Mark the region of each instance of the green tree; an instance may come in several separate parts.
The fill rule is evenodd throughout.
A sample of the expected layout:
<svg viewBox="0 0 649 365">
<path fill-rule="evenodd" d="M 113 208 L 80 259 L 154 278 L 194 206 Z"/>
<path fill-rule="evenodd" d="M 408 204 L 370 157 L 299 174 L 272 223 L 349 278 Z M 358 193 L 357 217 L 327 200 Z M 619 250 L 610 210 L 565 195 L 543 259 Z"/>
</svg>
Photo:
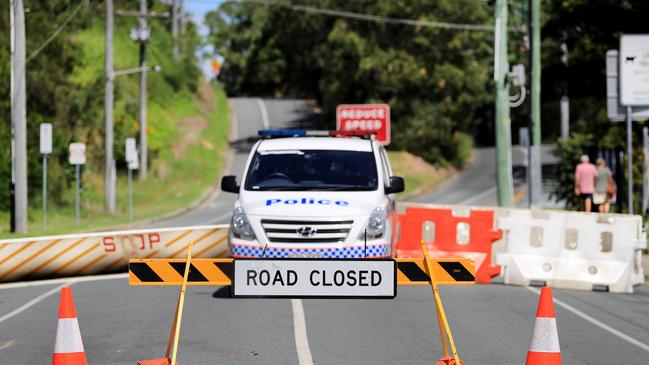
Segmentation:
<svg viewBox="0 0 649 365">
<path fill-rule="evenodd" d="M 26 71 L 28 154 L 28 179 L 30 204 L 35 205 L 40 202 L 40 194 L 34 193 L 40 188 L 42 176 L 39 149 L 39 124 L 52 122 L 54 130 L 54 149 L 48 164 L 50 198 L 54 204 L 72 204 L 73 195 L 67 193 L 74 179 L 74 169 L 67 163 L 67 145 L 72 142 L 84 141 L 88 146 L 88 162 L 86 172 L 99 175 L 103 164 L 104 109 L 103 36 L 104 5 L 102 1 L 90 1 L 88 6 L 77 0 L 25 0 L 26 46 L 28 60 Z M 169 93 L 196 90 L 200 73 L 194 51 L 201 41 L 193 23 L 188 24 L 187 32 L 181 37 L 182 59 L 176 64 L 168 54 L 162 57 L 157 53 L 171 49 L 170 20 L 153 19 L 149 22 L 154 34 L 148 50 L 155 58 L 163 60 L 161 78 L 156 75 L 149 78 L 149 89 L 158 91 L 150 97 L 156 98 L 167 85 L 173 86 Z M 0 181 L 7 184 L 0 187 L 0 210 L 7 210 L 9 206 L 9 184 L 11 173 L 10 138 L 10 62 L 9 47 L 10 35 L 8 6 L 0 12 L 0 33 L 2 37 L 0 52 L 0 93 L 6 97 L 0 98 L 0 142 Z M 116 103 L 115 122 L 116 160 L 123 160 L 123 137 L 136 133 L 137 93 L 136 82 L 129 84 L 118 79 L 115 90 Z M 125 35 L 135 23 L 135 18 L 116 17 L 115 35 Z M 94 38 L 93 55 L 88 53 L 79 37 L 88 29 Z M 169 4 L 150 1 L 151 10 L 168 11 Z M 35 51 L 61 26 L 60 32 L 39 53 Z M 151 155 L 154 159 L 160 147 L 152 145 Z M 129 6 L 134 10 L 138 3 L 132 2 Z M 62 25 L 71 16 L 69 23 Z"/>
<path fill-rule="evenodd" d="M 458 153 L 457 148 L 467 144 L 453 142 L 463 140 L 457 132 L 470 133 L 479 124 L 489 122 L 477 111 L 492 102 L 490 69 L 492 62 L 492 32 L 457 30 L 373 22 L 292 11 L 284 8 L 243 2 L 225 2 L 218 10 L 207 15 L 206 22 L 210 30 L 210 41 L 225 59 L 220 78 L 231 95 L 297 96 L 317 99 L 323 108 L 325 117 L 332 122 L 336 106 L 342 103 L 386 102 L 391 105 L 394 147 L 411 151 L 434 163 L 463 165 L 468 154 Z M 322 8 L 343 10 L 389 17 L 477 24 L 489 24 L 492 9 L 485 3 L 468 0 L 443 0 L 432 3 L 424 0 L 398 1 L 385 0 L 373 1 L 311 0 L 304 3 Z"/>
</svg>

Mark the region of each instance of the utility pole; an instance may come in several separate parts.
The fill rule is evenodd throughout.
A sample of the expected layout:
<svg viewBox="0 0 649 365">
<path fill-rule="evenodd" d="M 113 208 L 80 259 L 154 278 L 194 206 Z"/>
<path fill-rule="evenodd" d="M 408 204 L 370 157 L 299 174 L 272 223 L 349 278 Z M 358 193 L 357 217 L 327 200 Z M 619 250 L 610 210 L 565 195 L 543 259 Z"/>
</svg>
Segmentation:
<svg viewBox="0 0 649 365">
<path fill-rule="evenodd" d="M 561 129 L 560 127 L 561 135 L 561 139 L 565 140 L 569 139 L 569 113 L 570 107 L 568 93 L 568 88 L 566 85 L 564 89 L 563 95 L 560 100 L 560 111 Z M 561 61 L 564 66 L 564 79 L 567 85 L 568 81 L 568 70 L 569 62 L 568 47 L 565 41 L 560 44 L 560 49 L 562 53 L 561 57 Z"/>
<path fill-rule="evenodd" d="M 131 28 L 130 36 L 132 40 L 140 44 L 140 66 L 138 69 L 140 73 L 140 110 L 139 114 L 140 124 L 140 157 L 141 161 L 140 174 L 140 180 L 145 180 L 147 175 L 148 168 L 147 153 L 147 107 L 146 103 L 147 97 L 146 82 L 147 78 L 146 55 L 146 43 L 151 39 L 151 31 L 147 23 L 147 17 L 168 17 L 169 13 L 148 12 L 147 7 L 147 0 L 140 0 L 139 12 L 118 10 L 117 14 L 123 16 L 134 16 L 138 18 L 138 28 Z M 159 67 L 155 67 L 154 71 L 159 70 Z"/>
<path fill-rule="evenodd" d="M 172 54 L 174 61 L 178 61 L 179 56 L 178 41 L 178 17 L 179 7 L 178 0 L 172 0 L 172 15 L 171 24 L 172 28 L 171 30 L 172 34 L 173 44 Z"/>
<path fill-rule="evenodd" d="M 15 223 L 15 128 L 14 124 L 13 111 L 15 96 L 15 81 L 13 65 L 14 65 L 15 42 L 14 21 L 14 1 L 10 0 L 10 102 L 11 110 L 10 125 L 11 129 L 10 132 L 11 140 L 10 144 L 11 164 L 11 177 L 9 186 L 10 192 L 10 232 L 16 232 Z"/>
<path fill-rule="evenodd" d="M 146 44 L 149 39 L 143 37 L 140 41 L 140 67 L 142 70 L 140 74 L 140 156 L 141 164 L 139 176 L 140 180 L 145 180 L 148 172 L 147 149 L 147 107 L 146 103 L 147 99 L 146 88 L 147 73 L 146 66 Z M 139 18 L 140 35 L 146 29 L 148 29 L 146 13 L 147 15 L 147 0 L 140 0 L 140 13 L 142 14 Z M 148 33 L 150 36 L 150 31 Z"/>
<path fill-rule="evenodd" d="M 512 174 L 511 145 L 511 131 L 509 89 L 509 85 L 508 76 L 509 72 L 508 51 L 508 15 L 507 0 L 496 0 L 495 5 L 494 64 L 494 77 L 496 93 L 495 109 L 496 150 L 497 164 L 496 168 L 497 178 L 497 182 L 498 202 L 500 206 L 507 207 L 512 206 L 513 185 Z"/>
<path fill-rule="evenodd" d="M 105 154 L 104 177 L 104 207 L 107 212 L 115 215 L 115 180 L 113 174 L 114 169 L 113 154 L 113 141 L 114 137 L 113 130 L 113 113 L 114 101 L 113 80 L 114 80 L 112 51 L 114 17 L 113 0 L 106 0 L 105 39 Z"/>
<path fill-rule="evenodd" d="M 12 49 L 11 82 L 12 160 L 12 175 L 14 183 L 14 228 L 16 233 L 27 233 L 27 156 L 26 133 L 26 70 L 25 66 L 26 62 L 25 37 L 24 8 L 22 0 L 10 0 L 11 10 L 12 35 L 11 43 Z"/>
<path fill-rule="evenodd" d="M 185 12 L 184 7 L 184 0 L 179 0 L 180 2 L 179 9 L 180 18 L 179 16 L 180 26 L 180 34 L 185 34 L 187 30 L 187 18 L 188 14 Z"/>
<path fill-rule="evenodd" d="M 530 206 L 534 207 L 538 206 L 540 200 L 542 188 L 541 153 L 541 110 L 540 106 L 541 76 L 540 51 L 540 0 L 530 0 L 531 36 L 531 116 L 531 122 L 532 142 L 530 152 L 530 183 L 528 188 L 530 189 Z"/>
</svg>

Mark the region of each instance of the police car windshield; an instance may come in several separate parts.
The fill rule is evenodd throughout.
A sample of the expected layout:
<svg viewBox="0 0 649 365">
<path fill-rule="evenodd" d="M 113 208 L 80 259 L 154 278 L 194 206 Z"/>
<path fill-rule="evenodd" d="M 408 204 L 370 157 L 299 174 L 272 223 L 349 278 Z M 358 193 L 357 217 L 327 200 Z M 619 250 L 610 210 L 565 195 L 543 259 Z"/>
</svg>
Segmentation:
<svg viewBox="0 0 649 365">
<path fill-rule="evenodd" d="M 246 180 L 245 189 L 256 191 L 278 190 L 287 191 L 303 191 L 307 190 L 320 191 L 355 191 L 362 190 L 369 191 L 377 189 L 377 173 L 375 160 L 372 152 L 333 150 L 290 150 L 285 151 L 270 151 L 256 152 L 250 165 Z"/>
</svg>

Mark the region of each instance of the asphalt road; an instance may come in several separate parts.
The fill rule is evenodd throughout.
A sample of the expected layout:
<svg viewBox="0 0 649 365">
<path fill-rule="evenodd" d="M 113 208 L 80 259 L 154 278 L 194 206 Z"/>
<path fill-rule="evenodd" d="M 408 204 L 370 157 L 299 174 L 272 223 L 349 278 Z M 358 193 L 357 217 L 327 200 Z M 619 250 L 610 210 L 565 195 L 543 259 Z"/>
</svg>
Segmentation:
<svg viewBox="0 0 649 365">
<path fill-rule="evenodd" d="M 430 364 L 442 356 L 430 287 L 399 287 L 397 299 L 389 300 L 292 300 L 230 299 L 223 288 L 191 287 L 188 291 L 180 348 L 180 364 Z M 0 286 L 0 364 L 42 364 L 50 361 L 56 331 L 59 287 L 66 284 L 72 285 L 86 353 L 90 364 L 134 364 L 138 359 L 162 357 L 179 288 L 153 287 L 129 287 L 125 275 L 115 275 L 22 284 L 7 284 Z M 555 302 L 563 364 L 649 364 L 649 287 L 640 286 L 634 295 L 555 290 Z M 461 287 L 441 287 L 442 296 L 460 355 L 467 364 L 523 364 L 533 327 L 538 295 L 534 289 L 493 284 Z M 247 138 L 264 126 L 281 127 L 305 123 L 307 107 L 302 101 L 265 100 L 266 113 L 256 99 L 233 99 L 233 106 L 238 118 L 236 148 L 242 151 L 233 157 L 232 171 L 240 175 L 249 142 Z M 487 192 L 493 185 L 487 154 L 478 154 L 475 164 L 443 191 L 423 199 L 430 202 L 478 205 L 495 201 L 493 194 Z M 192 213 L 158 223 L 162 225 L 201 224 L 226 222 L 234 197 L 225 193 L 214 197 Z M 269 118 L 265 123 L 262 116 L 265 112 Z"/>
</svg>

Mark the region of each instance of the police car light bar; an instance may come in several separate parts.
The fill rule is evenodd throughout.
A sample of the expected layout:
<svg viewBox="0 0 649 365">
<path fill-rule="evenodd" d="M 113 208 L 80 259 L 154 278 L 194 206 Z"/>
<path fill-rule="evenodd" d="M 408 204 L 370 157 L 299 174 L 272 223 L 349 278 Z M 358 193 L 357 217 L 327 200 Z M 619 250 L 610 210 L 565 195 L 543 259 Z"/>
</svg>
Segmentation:
<svg viewBox="0 0 649 365">
<path fill-rule="evenodd" d="M 329 136 L 338 137 L 369 137 L 377 133 L 374 131 L 344 131 L 322 130 L 259 130 L 257 135 L 268 138 L 293 137 L 325 137 Z"/>
</svg>

